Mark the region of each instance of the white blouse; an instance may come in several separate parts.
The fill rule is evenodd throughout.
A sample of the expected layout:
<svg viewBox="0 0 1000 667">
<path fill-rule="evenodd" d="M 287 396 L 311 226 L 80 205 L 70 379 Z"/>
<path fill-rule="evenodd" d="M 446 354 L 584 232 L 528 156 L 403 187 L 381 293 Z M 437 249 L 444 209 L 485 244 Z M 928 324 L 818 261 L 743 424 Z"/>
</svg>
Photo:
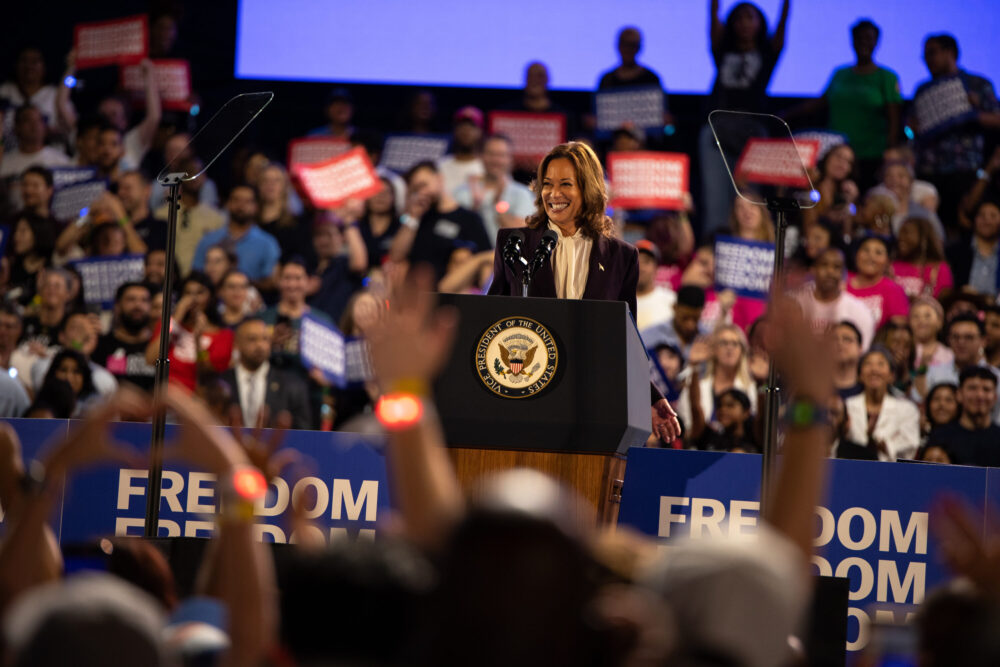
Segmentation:
<svg viewBox="0 0 1000 667">
<path fill-rule="evenodd" d="M 553 252 L 552 261 L 556 295 L 558 298 L 573 299 L 581 299 L 584 293 L 589 273 L 589 262 L 593 241 L 590 237 L 586 236 L 580 228 L 571 236 L 563 236 L 559 228 L 550 221 L 547 227 L 559 233 L 559 239 Z"/>
</svg>

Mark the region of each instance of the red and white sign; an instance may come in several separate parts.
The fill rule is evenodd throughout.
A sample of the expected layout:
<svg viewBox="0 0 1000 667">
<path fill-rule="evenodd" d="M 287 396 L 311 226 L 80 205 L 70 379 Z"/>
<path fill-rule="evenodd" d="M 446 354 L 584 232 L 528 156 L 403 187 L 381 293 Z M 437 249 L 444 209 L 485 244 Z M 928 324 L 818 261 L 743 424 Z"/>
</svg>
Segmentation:
<svg viewBox="0 0 1000 667">
<path fill-rule="evenodd" d="M 290 140 L 288 147 L 287 162 L 289 171 L 294 172 L 299 166 L 310 165 L 324 162 L 343 154 L 351 149 L 350 143 L 345 138 L 321 137 L 307 137 Z"/>
<path fill-rule="evenodd" d="M 143 14 L 110 21 L 90 22 L 77 24 L 74 28 L 74 49 L 76 53 L 76 68 L 80 69 L 115 64 L 129 64 L 138 62 L 148 55 L 148 31 L 147 16 Z"/>
<path fill-rule="evenodd" d="M 686 154 L 661 152 L 636 151 L 632 152 L 609 152 L 607 162 L 611 193 L 610 205 L 615 208 L 634 209 L 646 208 L 675 210 L 684 208 L 684 201 L 689 185 L 689 158 Z"/>
<path fill-rule="evenodd" d="M 519 162 L 539 161 L 555 146 L 566 141 L 566 116 L 560 113 L 539 113 L 508 111 L 495 111 L 489 113 L 489 133 L 506 135 L 513 143 L 513 158 Z"/>
<path fill-rule="evenodd" d="M 806 140 L 794 142 L 790 139 L 774 139 L 752 138 L 747 143 L 737 162 L 735 173 L 736 180 L 756 184 L 786 186 L 808 188 L 810 183 L 805 169 L 815 166 L 820 146 L 819 140 Z"/>
<path fill-rule="evenodd" d="M 160 96 L 162 107 L 169 110 L 187 111 L 190 107 L 191 87 L 191 78 L 188 60 L 178 59 L 153 59 L 153 72 Z M 122 89 L 129 92 L 138 103 L 144 104 L 145 82 L 142 66 L 137 63 L 120 67 L 120 80 Z"/>
<path fill-rule="evenodd" d="M 364 199 L 376 194 L 383 186 L 373 168 L 364 149 L 359 146 L 348 152 L 322 163 L 307 165 L 300 165 L 294 172 L 306 194 L 315 207 L 325 209 L 336 208 L 349 198 Z"/>
</svg>

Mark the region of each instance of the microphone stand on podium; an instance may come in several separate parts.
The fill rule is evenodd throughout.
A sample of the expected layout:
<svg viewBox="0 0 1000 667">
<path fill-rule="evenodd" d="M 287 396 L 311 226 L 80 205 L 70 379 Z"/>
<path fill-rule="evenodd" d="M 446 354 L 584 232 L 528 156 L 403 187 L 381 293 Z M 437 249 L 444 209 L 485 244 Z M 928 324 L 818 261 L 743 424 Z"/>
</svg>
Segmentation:
<svg viewBox="0 0 1000 667">
<path fill-rule="evenodd" d="M 180 191 L 183 183 L 200 177 L 249 125 L 271 101 L 274 96 L 271 92 L 239 94 L 227 102 L 191 140 L 181 153 L 201 156 L 205 161 L 199 172 L 191 174 L 184 170 L 183 158 L 178 158 L 165 166 L 156 179 L 159 184 L 168 188 L 168 209 L 166 259 L 160 325 L 158 354 L 155 364 L 154 387 L 154 399 L 161 399 L 165 393 L 169 376 L 169 345 L 174 274 L 177 217 L 180 201 Z M 144 534 L 147 538 L 157 537 L 163 466 L 163 447 L 166 424 L 166 411 L 159 411 L 153 418 L 150 451 Z"/>
<path fill-rule="evenodd" d="M 525 239 L 523 232 L 516 230 L 509 236 L 503 250 L 503 260 L 516 274 L 519 268 L 521 272 L 522 297 L 528 297 L 534 275 L 551 255 L 558 241 L 558 233 L 549 229 L 544 232 L 534 253 L 530 263 L 523 256 L 523 246 Z"/>
</svg>

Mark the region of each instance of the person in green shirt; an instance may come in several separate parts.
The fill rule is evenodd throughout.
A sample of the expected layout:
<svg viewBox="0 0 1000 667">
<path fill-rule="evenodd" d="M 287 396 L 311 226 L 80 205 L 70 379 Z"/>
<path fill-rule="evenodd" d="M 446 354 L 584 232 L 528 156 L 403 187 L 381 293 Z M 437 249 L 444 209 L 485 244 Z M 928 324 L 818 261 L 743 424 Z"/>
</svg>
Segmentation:
<svg viewBox="0 0 1000 667">
<path fill-rule="evenodd" d="M 885 149 L 896 144 L 900 136 L 901 96 L 898 77 L 895 72 L 874 62 L 873 57 L 880 35 L 880 28 L 869 19 L 862 19 L 851 27 L 852 45 L 856 55 L 856 64 L 839 67 L 835 70 L 821 97 L 811 101 L 785 114 L 787 118 L 815 113 L 825 109 L 829 111 L 828 129 L 845 135 L 857 158 L 856 177 L 862 193 L 878 182 L 877 173 Z"/>
</svg>

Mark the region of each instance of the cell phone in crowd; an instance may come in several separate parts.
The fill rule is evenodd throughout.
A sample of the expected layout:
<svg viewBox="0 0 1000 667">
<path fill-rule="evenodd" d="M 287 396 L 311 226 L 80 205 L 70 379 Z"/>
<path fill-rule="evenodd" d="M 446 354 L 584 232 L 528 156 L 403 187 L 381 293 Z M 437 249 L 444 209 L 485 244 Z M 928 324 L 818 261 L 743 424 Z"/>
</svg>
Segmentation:
<svg viewBox="0 0 1000 667">
<path fill-rule="evenodd" d="M 874 667 L 917 667 L 919 650 L 916 624 L 907 624 L 903 625 L 883 623 L 873 623 L 871 627 L 871 639 L 865 650 L 865 659 L 862 663 Z"/>
</svg>

